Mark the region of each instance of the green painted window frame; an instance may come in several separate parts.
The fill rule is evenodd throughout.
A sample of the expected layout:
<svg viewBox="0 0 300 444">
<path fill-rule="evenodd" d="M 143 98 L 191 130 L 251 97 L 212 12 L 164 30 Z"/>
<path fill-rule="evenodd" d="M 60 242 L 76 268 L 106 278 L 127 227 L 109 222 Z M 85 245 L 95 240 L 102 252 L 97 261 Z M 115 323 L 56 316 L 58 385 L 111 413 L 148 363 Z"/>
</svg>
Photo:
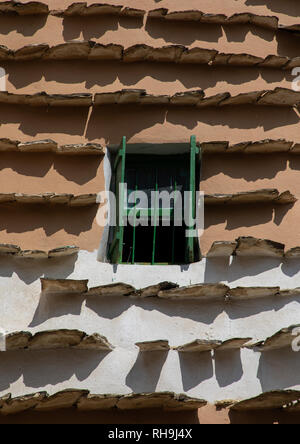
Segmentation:
<svg viewBox="0 0 300 444">
<path fill-rule="evenodd" d="M 114 227 L 112 239 L 108 254 L 111 263 L 116 264 L 128 263 L 123 261 L 124 237 L 124 226 L 119 221 L 126 217 L 132 209 L 125 206 L 125 190 L 124 183 L 126 183 L 126 164 L 127 146 L 126 137 L 124 136 L 116 156 L 113 167 L 113 177 L 116 195 L 116 208 L 117 206 L 116 217 L 117 225 Z M 196 137 L 192 136 L 190 140 L 189 185 L 190 196 L 189 209 L 189 223 L 186 230 L 194 230 L 193 222 L 196 216 L 196 182 L 198 177 L 200 184 L 200 167 L 197 172 L 197 165 L 201 165 L 202 158 L 201 153 L 201 149 L 197 145 Z M 187 237 L 184 255 L 186 264 L 192 263 L 199 259 L 199 239 L 192 237 Z M 171 215 L 175 213 L 173 208 L 165 209 L 157 208 L 156 204 L 155 207 L 145 210 L 139 209 L 134 212 L 134 217 L 145 215 L 149 217 L 154 216 L 155 220 L 164 215 Z M 173 230 L 172 237 L 172 259 L 171 263 L 160 263 L 155 261 L 156 244 L 157 224 L 154 225 L 153 230 L 153 244 L 151 265 L 169 265 L 174 264 L 174 256 L 175 234 L 174 226 L 169 228 Z M 130 264 L 135 264 L 136 226 L 133 226 L 133 236 L 132 255 Z M 158 181 L 156 180 L 154 187 L 157 192 L 158 189 Z M 173 188 L 176 192 L 176 181 Z"/>
</svg>

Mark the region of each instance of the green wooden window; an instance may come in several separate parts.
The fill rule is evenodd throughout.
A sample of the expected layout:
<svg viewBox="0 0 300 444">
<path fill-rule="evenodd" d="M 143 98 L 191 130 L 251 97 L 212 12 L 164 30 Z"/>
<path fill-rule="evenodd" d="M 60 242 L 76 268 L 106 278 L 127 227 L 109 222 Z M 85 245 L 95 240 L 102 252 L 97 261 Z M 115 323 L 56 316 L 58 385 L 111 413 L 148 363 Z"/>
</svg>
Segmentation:
<svg viewBox="0 0 300 444">
<path fill-rule="evenodd" d="M 131 154 L 126 145 L 125 136 L 115 158 L 113 169 L 113 186 L 117 201 L 116 215 L 117 225 L 112 228 L 110 239 L 109 258 L 112 263 L 147 264 L 179 264 L 192 263 L 199 259 L 199 250 L 198 239 L 191 237 L 186 237 L 186 229 L 194 229 L 192 221 L 196 218 L 196 189 L 200 181 L 200 151 L 196 143 L 196 138 L 192 135 L 190 144 L 185 152 L 167 155 L 159 154 Z M 180 192 L 182 196 L 185 191 L 190 191 L 189 214 L 189 222 L 178 227 L 175 221 L 174 200 L 172 199 L 167 207 L 162 206 L 161 202 L 151 201 L 151 191 Z M 149 204 L 143 207 L 142 203 L 135 197 L 141 190 L 147 195 Z M 125 220 L 130 216 L 134 222 L 125 226 L 120 221 Z M 163 222 L 166 218 L 170 220 L 170 226 L 164 226 Z M 141 218 L 145 221 L 146 226 L 139 225 Z"/>
</svg>

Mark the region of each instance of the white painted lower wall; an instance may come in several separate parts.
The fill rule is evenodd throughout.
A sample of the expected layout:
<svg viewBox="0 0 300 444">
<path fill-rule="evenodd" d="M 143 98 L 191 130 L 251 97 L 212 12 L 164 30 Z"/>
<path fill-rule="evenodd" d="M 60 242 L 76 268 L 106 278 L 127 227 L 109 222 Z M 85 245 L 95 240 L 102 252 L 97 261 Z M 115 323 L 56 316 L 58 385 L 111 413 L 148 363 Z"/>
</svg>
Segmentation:
<svg viewBox="0 0 300 444">
<path fill-rule="evenodd" d="M 246 349 L 240 351 L 216 353 L 213 357 L 208 353 L 179 354 L 173 350 L 168 353 L 155 352 L 139 354 L 136 342 L 145 340 L 168 339 L 171 345 L 180 345 L 198 339 L 217 339 L 224 340 L 234 337 L 251 337 L 256 340 L 262 340 L 284 327 L 300 323 L 300 298 L 271 298 L 227 303 L 211 302 L 160 300 L 156 298 L 136 300 L 125 297 L 46 296 L 40 294 L 40 277 L 80 279 L 89 279 L 89 287 L 115 282 L 125 282 L 138 288 L 164 281 L 171 281 L 182 285 L 223 282 L 231 287 L 242 286 L 279 286 L 283 288 L 292 288 L 300 286 L 300 261 L 295 259 L 283 262 L 276 259 L 256 258 L 250 259 L 240 258 L 203 260 L 189 266 L 141 266 L 123 265 L 115 266 L 97 262 L 97 252 L 91 253 L 82 250 L 77 257 L 39 261 L 6 257 L 0 258 L 0 327 L 9 332 L 24 330 L 35 332 L 43 330 L 65 328 L 82 330 L 90 334 L 96 332 L 105 336 L 116 347 L 109 355 L 97 352 L 72 350 L 4 352 L 0 354 L 0 395 L 9 392 L 16 396 L 43 390 L 53 393 L 65 388 L 84 388 L 96 393 L 121 393 L 171 390 L 206 399 L 210 402 L 226 399 L 244 399 L 272 389 L 300 388 L 300 355 L 289 348 L 262 354 Z"/>
</svg>

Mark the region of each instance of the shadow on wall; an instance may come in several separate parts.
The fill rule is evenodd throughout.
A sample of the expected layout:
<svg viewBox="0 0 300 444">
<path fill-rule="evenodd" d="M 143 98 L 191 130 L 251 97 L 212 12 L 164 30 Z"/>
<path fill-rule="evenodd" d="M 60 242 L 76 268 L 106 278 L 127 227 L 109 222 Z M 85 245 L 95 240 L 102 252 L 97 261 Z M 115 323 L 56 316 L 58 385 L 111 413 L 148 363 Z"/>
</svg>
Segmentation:
<svg viewBox="0 0 300 444">
<path fill-rule="evenodd" d="M 75 350 L 67 350 L 26 351 L 8 352 L 0 354 L 0 391 L 4 391 L 9 389 L 11 384 L 23 377 L 24 385 L 33 389 L 33 391 L 49 385 L 56 385 L 68 381 L 74 376 L 80 381 L 86 380 L 101 363 L 108 354 L 97 351 Z"/>
<path fill-rule="evenodd" d="M 136 361 L 126 378 L 126 384 L 134 393 L 152 392 L 156 391 L 158 382 L 161 374 L 162 369 L 168 356 L 168 352 L 151 352 L 149 353 L 145 352 L 143 353 L 139 353 Z"/>
<path fill-rule="evenodd" d="M 137 29 L 143 27 L 143 18 L 137 17 L 127 17 L 105 16 L 86 16 L 83 21 L 82 17 L 65 17 L 63 21 L 63 36 L 65 41 L 77 39 L 82 36 L 84 40 L 89 40 L 95 38 L 99 38 L 103 36 L 108 32 L 112 31 L 116 31 L 121 28 L 130 29 Z"/>
<path fill-rule="evenodd" d="M 48 17 L 43 15 L 39 16 L 38 15 L 24 16 L 20 19 L 20 17 L 16 16 L 10 16 L 6 14 L 0 15 L 0 24 L 1 34 L 7 35 L 13 32 L 16 32 L 23 35 L 24 37 L 33 36 L 37 31 L 45 26 L 47 21 Z"/>
<path fill-rule="evenodd" d="M 267 3 L 268 7 L 271 11 L 278 12 L 288 15 L 296 17 L 300 17 L 300 5 L 296 2 L 293 0 L 285 0 L 284 4 L 281 0 L 271 0 L 273 1 Z M 266 4 L 265 0 L 247 0 L 245 5 L 254 6 L 261 5 L 265 6 Z"/>
<path fill-rule="evenodd" d="M 229 85 L 243 85 L 256 80 L 261 76 L 264 81 L 272 84 L 276 83 L 280 84 L 283 81 L 292 82 L 293 78 L 290 71 L 249 67 L 214 66 L 191 64 L 159 63 L 144 62 L 127 64 L 120 62 L 106 61 L 103 68 L 103 62 L 91 61 L 65 61 L 61 60 L 54 63 L 44 61 L 22 62 L 22 67 L 12 62 L 3 62 L 2 66 L 7 71 L 9 81 L 16 89 L 28 86 L 45 79 L 46 82 L 55 82 L 59 84 L 84 84 L 85 89 L 90 89 L 97 86 L 108 86 L 119 80 L 125 87 L 136 87 L 138 82 L 146 79 L 150 88 L 149 80 L 152 80 L 154 87 L 157 87 L 157 81 L 163 82 L 166 89 L 166 82 L 173 83 L 179 81 L 186 88 L 200 88 L 205 90 L 223 82 Z M 75 88 L 80 89 L 80 85 Z M 72 70 L 72 76 L 69 75 Z"/>
<path fill-rule="evenodd" d="M 101 156 L 59 156 L 49 153 L 14 153 L 2 152 L 0 159 L 0 175 L 2 170 L 11 169 L 21 175 L 32 177 L 44 177 L 52 168 L 69 181 L 82 185 L 86 184 L 96 177 L 98 172 L 99 166 L 103 159 Z"/>
</svg>

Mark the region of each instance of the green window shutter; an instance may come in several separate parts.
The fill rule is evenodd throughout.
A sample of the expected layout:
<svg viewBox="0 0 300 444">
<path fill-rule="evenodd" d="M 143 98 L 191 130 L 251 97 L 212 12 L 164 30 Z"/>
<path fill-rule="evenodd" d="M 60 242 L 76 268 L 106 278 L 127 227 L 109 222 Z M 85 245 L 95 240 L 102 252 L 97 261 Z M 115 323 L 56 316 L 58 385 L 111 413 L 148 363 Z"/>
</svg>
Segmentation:
<svg viewBox="0 0 300 444">
<path fill-rule="evenodd" d="M 118 264 L 122 263 L 123 255 L 124 226 L 123 222 L 125 213 L 125 173 L 126 151 L 126 137 L 124 136 L 116 158 L 115 160 L 113 173 L 115 178 L 116 209 L 116 226 L 114 229 L 114 233 L 113 238 L 109 252 L 109 256 L 112 263 Z"/>
<path fill-rule="evenodd" d="M 190 174 L 189 189 L 190 193 L 189 198 L 190 198 L 189 205 L 189 213 L 188 217 L 189 221 L 187 229 L 193 231 L 195 227 L 194 228 L 193 222 L 196 216 L 196 172 L 197 158 L 201 150 L 197 146 L 196 137 L 192 135 L 190 145 Z M 191 263 L 195 262 L 196 258 L 196 248 L 198 241 L 195 237 L 187 237 L 186 246 L 186 259 L 187 263 Z"/>
</svg>

